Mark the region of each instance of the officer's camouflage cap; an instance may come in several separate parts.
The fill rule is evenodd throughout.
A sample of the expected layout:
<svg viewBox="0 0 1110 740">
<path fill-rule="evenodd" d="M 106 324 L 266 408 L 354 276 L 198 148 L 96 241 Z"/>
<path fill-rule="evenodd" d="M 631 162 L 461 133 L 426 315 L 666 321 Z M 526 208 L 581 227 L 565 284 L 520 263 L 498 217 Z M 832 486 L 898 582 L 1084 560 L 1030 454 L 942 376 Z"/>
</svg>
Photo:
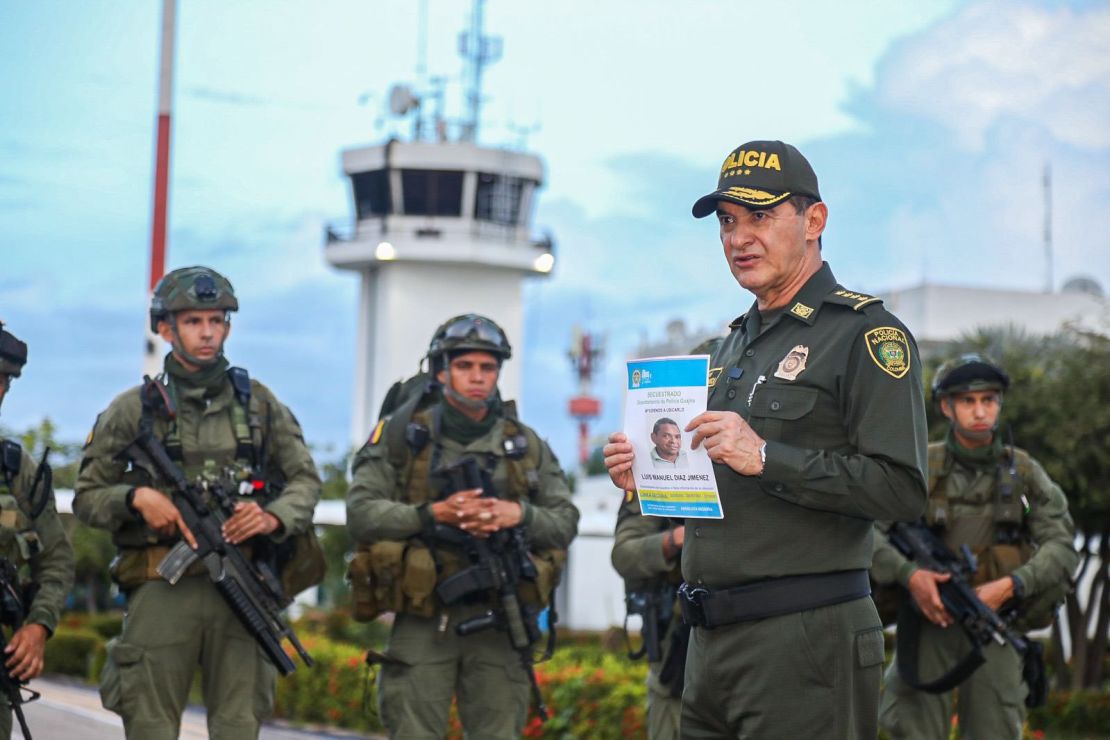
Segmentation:
<svg viewBox="0 0 1110 740">
<path fill-rule="evenodd" d="M 807 160 L 794 146 L 780 141 L 751 141 L 733 150 L 722 164 L 717 189 L 697 200 L 692 209 L 693 216 L 699 219 L 716 211 L 718 201 L 725 200 L 750 208 L 772 208 L 794 196 L 808 196 L 820 201 L 817 176 Z"/>
<path fill-rule="evenodd" d="M 164 276 L 154 288 L 150 309 L 151 330 L 157 332 L 157 322 L 166 320 L 171 313 L 184 310 L 199 310 L 214 309 L 228 311 L 237 311 L 239 306 L 233 287 L 228 279 L 211 268 L 200 266 L 178 268 Z"/>
<path fill-rule="evenodd" d="M 434 361 L 448 353 L 475 351 L 489 352 L 503 360 L 510 359 L 512 352 L 512 348 L 503 330 L 489 318 L 475 314 L 464 314 L 450 319 L 441 325 L 434 334 L 427 353 L 428 358 Z"/>
<path fill-rule="evenodd" d="M 1011 383 L 1007 373 L 986 356 L 978 353 L 968 353 L 943 363 L 937 370 L 933 379 L 932 391 L 934 400 L 953 393 L 987 390 L 1006 391 Z"/>
<path fill-rule="evenodd" d="M 12 377 L 20 377 L 23 366 L 27 363 L 27 345 L 2 327 L 4 323 L 0 322 L 0 375 L 6 375 Z"/>
</svg>

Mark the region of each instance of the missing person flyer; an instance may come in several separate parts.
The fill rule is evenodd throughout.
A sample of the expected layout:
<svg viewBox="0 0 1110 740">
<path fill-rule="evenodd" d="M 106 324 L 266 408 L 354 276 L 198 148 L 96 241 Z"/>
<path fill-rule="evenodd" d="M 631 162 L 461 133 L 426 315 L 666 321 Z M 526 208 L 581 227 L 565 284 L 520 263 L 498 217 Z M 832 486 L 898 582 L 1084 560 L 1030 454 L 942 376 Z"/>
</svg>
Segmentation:
<svg viewBox="0 0 1110 740">
<path fill-rule="evenodd" d="M 703 447 L 691 449 L 692 434 L 684 431 L 687 423 L 707 408 L 709 355 L 647 358 L 628 361 L 624 432 L 634 447 L 633 470 L 643 515 L 681 518 L 723 518 L 722 511 L 712 463 Z"/>
</svg>

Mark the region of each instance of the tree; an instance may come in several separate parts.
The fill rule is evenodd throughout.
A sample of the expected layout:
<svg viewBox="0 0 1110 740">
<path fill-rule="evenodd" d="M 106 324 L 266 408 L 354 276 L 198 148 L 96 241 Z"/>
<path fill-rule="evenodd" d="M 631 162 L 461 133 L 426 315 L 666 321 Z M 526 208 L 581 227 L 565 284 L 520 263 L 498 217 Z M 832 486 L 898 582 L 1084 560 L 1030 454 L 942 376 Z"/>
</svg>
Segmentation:
<svg viewBox="0 0 1110 740">
<path fill-rule="evenodd" d="M 1110 445 L 1110 337 L 1069 328 L 1053 336 L 1033 336 L 1012 328 L 984 329 L 951 344 L 941 359 L 972 351 L 988 354 L 1011 375 L 1012 384 L 1004 402 L 1000 432 L 1035 457 L 1066 493 L 1081 545 L 1076 583 L 1090 576 L 1092 585 L 1085 603 L 1069 597 L 1066 609 L 1072 656 L 1070 665 L 1063 664 L 1062 637 L 1059 622 L 1052 629 L 1058 658 L 1057 673 L 1061 688 L 1101 688 L 1110 619 Z M 935 439 L 947 425 L 934 406 L 930 411 Z"/>
</svg>

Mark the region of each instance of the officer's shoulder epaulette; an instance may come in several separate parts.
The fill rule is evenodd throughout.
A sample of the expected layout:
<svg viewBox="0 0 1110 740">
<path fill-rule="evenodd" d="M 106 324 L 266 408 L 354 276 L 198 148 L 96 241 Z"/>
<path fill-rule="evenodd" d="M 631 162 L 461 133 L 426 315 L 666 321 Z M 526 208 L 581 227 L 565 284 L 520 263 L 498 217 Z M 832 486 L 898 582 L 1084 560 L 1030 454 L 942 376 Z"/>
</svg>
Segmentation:
<svg viewBox="0 0 1110 740">
<path fill-rule="evenodd" d="M 4 439 L 0 441 L 0 468 L 7 476 L 15 476 L 19 474 L 21 468 L 23 456 L 23 450 L 21 445 L 13 440 Z"/>
<path fill-rule="evenodd" d="M 856 311 L 860 311 L 864 308 L 868 306 L 882 303 L 882 299 L 877 297 L 848 290 L 838 285 L 824 297 L 824 301 L 849 307 Z"/>
</svg>

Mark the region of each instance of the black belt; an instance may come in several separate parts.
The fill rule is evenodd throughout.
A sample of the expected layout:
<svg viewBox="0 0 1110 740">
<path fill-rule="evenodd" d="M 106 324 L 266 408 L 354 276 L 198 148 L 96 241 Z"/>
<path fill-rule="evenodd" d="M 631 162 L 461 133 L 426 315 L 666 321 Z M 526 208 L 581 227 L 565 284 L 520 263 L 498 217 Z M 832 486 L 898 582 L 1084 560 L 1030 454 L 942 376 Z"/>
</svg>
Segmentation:
<svg viewBox="0 0 1110 740">
<path fill-rule="evenodd" d="M 830 573 L 793 576 L 770 579 L 727 589 L 711 590 L 684 582 L 679 588 L 680 602 L 684 621 L 694 626 L 708 628 L 778 616 L 837 604 L 869 596 L 871 592 L 868 571 L 863 569 Z"/>
</svg>

